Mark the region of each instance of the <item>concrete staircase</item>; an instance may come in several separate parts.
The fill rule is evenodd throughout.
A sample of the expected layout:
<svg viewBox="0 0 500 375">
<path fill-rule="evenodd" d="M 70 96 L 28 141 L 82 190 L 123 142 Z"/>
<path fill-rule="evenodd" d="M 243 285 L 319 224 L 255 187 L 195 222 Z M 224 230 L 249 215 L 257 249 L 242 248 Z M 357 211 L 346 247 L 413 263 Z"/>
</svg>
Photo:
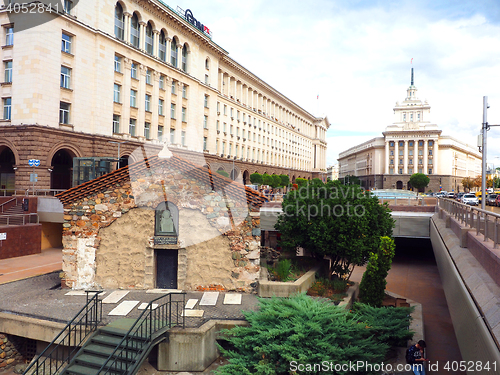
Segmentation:
<svg viewBox="0 0 500 375">
<path fill-rule="evenodd" d="M 17 204 L 7 209 L 2 213 L 0 213 L 0 225 L 23 225 L 23 216 L 20 216 L 26 213 L 22 209 L 22 204 Z M 25 217 L 25 223 L 29 223 L 29 217 Z M 15 214 L 17 216 L 11 216 Z"/>
<path fill-rule="evenodd" d="M 156 339 L 152 339 L 148 331 L 141 335 L 130 336 L 125 340 L 123 340 L 130 328 L 135 323 L 135 319 L 121 319 L 99 329 L 94 334 L 84 345 L 60 375 L 97 375 L 102 367 L 101 373 L 116 375 L 133 374 L 137 372 L 145 358 L 146 359 L 154 345 L 166 338 L 163 332 L 157 332 Z"/>
</svg>

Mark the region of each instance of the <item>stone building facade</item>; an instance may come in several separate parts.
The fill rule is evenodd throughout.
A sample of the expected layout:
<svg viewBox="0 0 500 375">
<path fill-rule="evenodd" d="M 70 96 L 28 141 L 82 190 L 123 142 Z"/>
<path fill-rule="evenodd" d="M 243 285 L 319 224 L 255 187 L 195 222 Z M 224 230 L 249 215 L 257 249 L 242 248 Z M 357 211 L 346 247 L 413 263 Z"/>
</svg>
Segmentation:
<svg viewBox="0 0 500 375">
<path fill-rule="evenodd" d="M 165 142 L 183 152 L 197 152 L 222 165 L 235 164 L 240 166 L 240 175 L 275 170 L 288 174 L 292 180 L 297 177 L 317 177 L 325 168 L 327 118 L 315 117 L 229 57 L 228 52 L 215 43 L 207 30 L 201 31 L 192 24 L 192 13 L 177 11 L 158 0 L 87 0 L 78 2 L 64 1 L 65 8 L 57 12 L 36 14 L 12 11 L 7 7 L 0 9 L 0 39 L 5 41 L 0 53 L 4 64 L 4 81 L 1 86 L 3 113 L 0 117 L 0 128 L 3 136 L 0 140 L 0 189 L 25 189 L 30 188 L 28 159 L 41 159 L 36 188 L 66 189 L 70 187 L 74 157 L 96 157 L 129 158 L 136 148 L 144 147 L 159 151 Z"/>
<path fill-rule="evenodd" d="M 248 291 L 255 287 L 260 269 L 260 235 L 258 210 L 265 198 L 251 189 L 173 154 L 166 148 L 157 156 L 153 156 L 66 191 L 58 195 L 64 206 L 63 243 L 63 269 L 65 286 L 76 289 L 89 288 L 123 288 L 128 289 L 173 288 L 192 290 L 214 287 L 220 290 L 237 290 Z"/>
<path fill-rule="evenodd" d="M 358 176 L 366 189 L 410 189 L 409 180 L 410 176 L 415 173 L 427 174 L 431 181 L 426 189 L 434 192 L 441 190 L 460 192 L 464 190 L 461 184 L 462 179 L 466 177 L 475 177 L 481 174 L 481 155 L 474 146 L 466 144 L 452 137 L 443 135 L 436 124 L 430 123 L 430 104 L 426 101 L 422 102 L 417 96 L 417 89 L 414 83 L 412 68 L 411 84 L 407 90 L 407 95 L 402 103 L 397 102 L 394 111 L 395 120 L 393 124 L 386 127 L 382 137 L 375 138 L 340 153 L 339 158 L 339 179 L 348 176 Z"/>
</svg>

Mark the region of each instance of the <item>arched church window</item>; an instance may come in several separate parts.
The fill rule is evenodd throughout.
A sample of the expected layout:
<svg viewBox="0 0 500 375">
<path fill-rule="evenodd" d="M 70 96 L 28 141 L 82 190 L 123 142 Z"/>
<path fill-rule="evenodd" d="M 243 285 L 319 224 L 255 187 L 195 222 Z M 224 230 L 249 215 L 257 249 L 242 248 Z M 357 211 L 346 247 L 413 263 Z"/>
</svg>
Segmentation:
<svg viewBox="0 0 500 375">
<path fill-rule="evenodd" d="M 122 6 L 118 3 L 117 2 L 115 9 L 115 35 L 118 39 L 123 40 L 124 40 L 124 15 Z"/>
<path fill-rule="evenodd" d="M 173 203 L 169 202 L 162 202 L 157 206 L 155 214 L 155 236 L 173 236 L 177 237 L 179 232 L 179 218 L 178 209 Z"/>
</svg>

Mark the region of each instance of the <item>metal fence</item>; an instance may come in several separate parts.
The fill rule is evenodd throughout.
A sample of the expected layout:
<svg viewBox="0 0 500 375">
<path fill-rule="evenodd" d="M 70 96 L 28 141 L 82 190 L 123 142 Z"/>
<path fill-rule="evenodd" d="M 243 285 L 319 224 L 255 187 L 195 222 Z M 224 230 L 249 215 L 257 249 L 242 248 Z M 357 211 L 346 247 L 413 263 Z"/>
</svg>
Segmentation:
<svg viewBox="0 0 500 375">
<path fill-rule="evenodd" d="M 467 227 L 475 229 L 477 235 L 482 234 L 485 241 L 490 240 L 493 242 L 493 248 L 497 248 L 499 243 L 499 230 L 500 214 L 484 210 L 449 199 L 441 198 L 438 201 L 438 206 L 447 212 L 451 214 L 454 218 Z"/>
</svg>

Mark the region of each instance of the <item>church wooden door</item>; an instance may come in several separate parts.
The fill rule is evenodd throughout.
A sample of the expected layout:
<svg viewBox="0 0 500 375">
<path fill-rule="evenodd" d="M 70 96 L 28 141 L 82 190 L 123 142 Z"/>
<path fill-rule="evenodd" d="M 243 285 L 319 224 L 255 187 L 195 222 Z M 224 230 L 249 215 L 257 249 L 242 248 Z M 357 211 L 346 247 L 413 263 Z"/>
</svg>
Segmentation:
<svg viewBox="0 0 500 375">
<path fill-rule="evenodd" d="M 177 289 L 177 278 L 178 256 L 178 250 L 157 250 L 157 288 L 166 289 Z"/>
</svg>

